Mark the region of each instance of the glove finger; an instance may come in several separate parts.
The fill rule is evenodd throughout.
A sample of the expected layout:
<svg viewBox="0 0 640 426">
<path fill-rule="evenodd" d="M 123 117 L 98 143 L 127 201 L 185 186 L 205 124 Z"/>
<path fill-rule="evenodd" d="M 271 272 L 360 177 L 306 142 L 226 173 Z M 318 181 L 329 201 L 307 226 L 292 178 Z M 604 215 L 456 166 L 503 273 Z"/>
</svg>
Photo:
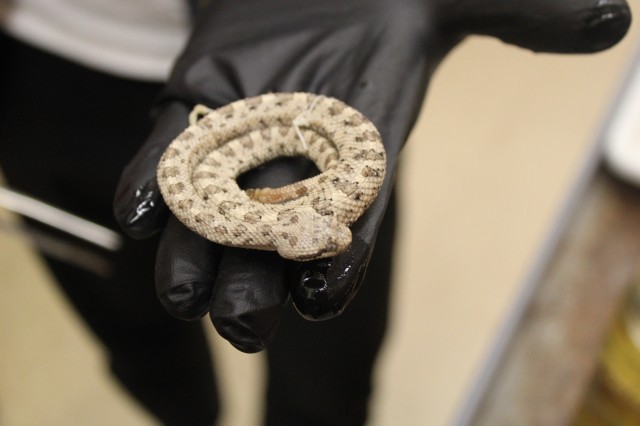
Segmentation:
<svg viewBox="0 0 640 426">
<path fill-rule="evenodd" d="M 375 200 L 363 215 L 351 226 L 352 236 L 352 243 L 345 252 L 333 258 L 297 264 L 292 271 L 291 286 L 290 291 L 296 308 L 305 318 L 313 320 L 322 320 L 331 318 L 340 314 L 354 297 L 365 276 L 366 269 L 376 243 L 377 233 L 382 222 L 395 185 L 395 169 L 399 153 L 416 119 L 427 85 L 427 68 L 432 65 L 425 59 L 411 58 L 395 54 L 396 61 L 389 61 L 384 68 L 375 66 L 366 69 L 359 77 L 368 84 L 351 93 L 346 102 L 361 112 L 373 122 L 380 132 L 384 143 L 387 157 L 387 168 L 384 182 Z M 391 51 L 381 51 L 382 55 L 394 56 Z M 402 80 L 397 79 L 396 75 L 404 75 Z M 411 87 L 416 90 L 408 91 L 405 87 Z"/>
<path fill-rule="evenodd" d="M 157 294 L 162 304 L 169 313 L 178 318 L 188 320 L 200 318 L 208 312 L 212 289 L 218 268 L 218 264 L 222 247 L 212 243 L 194 233 L 179 222 L 174 216 L 168 220 L 159 245 L 155 273 Z"/>
<path fill-rule="evenodd" d="M 353 239 L 351 244 L 345 252 L 332 258 L 294 264 L 291 270 L 290 292 L 296 308 L 302 316 L 310 320 L 323 320 L 332 318 L 341 314 L 355 296 L 364 279 L 368 264 L 377 241 L 378 230 L 383 222 L 388 222 L 388 226 L 392 228 L 395 220 L 395 210 L 386 211 L 390 196 L 382 191 L 391 189 L 391 185 L 382 190 L 375 202 L 370 207 L 351 227 Z M 382 244 L 392 245 L 392 238 L 387 238 Z"/>
<path fill-rule="evenodd" d="M 465 0 L 461 2 L 454 2 L 445 6 L 444 14 L 446 26 L 456 31 L 494 36 L 506 42 L 537 51 L 568 53 L 582 53 L 593 52 L 605 49 L 615 44 L 627 33 L 631 20 L 631 13 L 626 0 L 578 0 L 574 1 L 548 0 L 525 2 L 514 2 L 499 0 Z"/>
<path fill-rule="evenodd" d="M 168 145 L 187 126 L 189 110 L 184 104 L 176 102 L 162 108 L 155 120 L 156 124 L 149 137 L 133 159 L 124 170 L 118 185 L 114 201 L 114 212 L 117 220 L 125 233 L 134 238 L 146 238 L 159 231 L 164 224 L 168 216 L 168 210 L 162 198 L 156 179 L 156 169 L 161 156 Z"/>
<path fill-rule="evenodd" d="M 222 257 L 211 300 L 210 317 L 214 326 L 220 335 L 241 351 L 248 353 L 258 352 L 265 349 L 274 336 L 288 300 L 288 290 L 285 283 L 286 277 L 285 261 L 274 252 L 269 252 L 232 248 L 226 248 Z"/>
<path fill-rule="evenodd" d="M 274 252 L 269 252 L 231 248 L 225 248 L 212 296 L 210 317 L 218 333 L 238 349 L 244 352 L 257 352 L 264 349 L 272 339 L 282 316 L 289 296 L 287 285 L 287 261 Z M 279 158 L 263 166 L 245 173 L 238 180 L 241 187 L 278 187 L 300 179 L 312 173 L 314 166 L 310 161 L 304 158 Z"/>
</svg>

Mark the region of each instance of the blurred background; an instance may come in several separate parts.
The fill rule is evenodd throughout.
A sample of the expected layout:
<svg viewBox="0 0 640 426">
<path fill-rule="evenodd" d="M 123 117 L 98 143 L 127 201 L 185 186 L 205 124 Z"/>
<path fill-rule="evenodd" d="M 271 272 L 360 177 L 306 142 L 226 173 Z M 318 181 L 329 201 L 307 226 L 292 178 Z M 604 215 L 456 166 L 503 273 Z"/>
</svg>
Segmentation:
<svg viewBox="0 0 640 426">
<path fill-rule="evenodd" d="M 609 51 L 589 56 L 564 56 L 532 53 L 480 37 L 469 38 L 450 55 L 435 75 L 419 121 L 403 153 L 400 181 L 401 215 L 390 328 L 377 369 L 375 395 L 371 404 L 371 425 L 449 425 L 463 418 L 484 373 L 508 324 L 522 288 L 537 259 L 585 161 L 593 154 L 593 145 L 628 66 L 638 34 L 636 22 L 624 42 Z M 52 284 L 43 265 L 27 243 L 18 236 L 0 228 L 0 425 L 144 425 L 153 423 L 108 376 L 100 347 Z M 215 359 L 223 383 L 224 425 L 253 425 L 260 419 L 263 372 L 263 356 L 241 354 L 215 336 L 210 326 Z M 16 220 L 6 212 L 0 211 L 3 222 Z"/>
</svg>

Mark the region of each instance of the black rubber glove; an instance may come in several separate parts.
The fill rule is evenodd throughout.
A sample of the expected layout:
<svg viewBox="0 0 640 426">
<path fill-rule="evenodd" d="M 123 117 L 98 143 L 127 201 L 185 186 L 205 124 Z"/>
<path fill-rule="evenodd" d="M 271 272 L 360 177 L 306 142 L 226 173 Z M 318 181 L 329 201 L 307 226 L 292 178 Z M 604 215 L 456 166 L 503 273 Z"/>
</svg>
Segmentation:
<svg viewBox="0 0 640 426">
<path fill-rule="evenodd" d="M 217 331 L 239 349 L 248 352 L 263 350 L 273 336 L 290 293 L 300 313 L 310 319 L 325 319 L 339 314 L 354 296 L 361 283 L 393 185 L 396 160 L 418 114 L 430 76 L 444 56 L 468 33 L 486 34 L 537 51 L 566 52 L 592 52 L 614 45 L 627 31 L 631 15 L 625 0 L 538 0 L 534 1 L 478 0 L 216 0 L 199 13 L 191 39 L 176 66 L 158 108 L 155 131 L 124 172 L 115 201 L 115 213 L 124 230 L 133 236 L 146 237 L 164 228 L 156 269 L 158 296 L 169 312 L 182 319 L 196 319 L 209 312 Z M 379 128 L 387 150 L 388 170 L 385 183 L 376 201 L 353 226 L 353 242 L 348 251 L 332 259 L 302 263 L 285 261 L 273 253 L 220 247 L 193 234 L 169 216 L 156 184 L 155 169 L 160 155 L 171 140 L 187 125 L 187 113 L 196 102 L 217 107 L 238 99 L 265 93 L 305 91 L 337 97 L 359 110 Z M 270 167 L 247 176 L 246 186 L 274 186 L 303 178 L 310 172 L 308 162 L 283 160 Z"/>
</svg>

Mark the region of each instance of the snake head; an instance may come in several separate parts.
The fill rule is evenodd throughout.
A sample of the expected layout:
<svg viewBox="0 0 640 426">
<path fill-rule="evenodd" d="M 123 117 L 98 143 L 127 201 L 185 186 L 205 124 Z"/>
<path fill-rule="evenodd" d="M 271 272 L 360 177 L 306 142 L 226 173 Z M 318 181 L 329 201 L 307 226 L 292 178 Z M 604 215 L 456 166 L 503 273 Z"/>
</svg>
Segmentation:
<svg viewBox="0 0 640 426">
<path fill-rule="evenodd" d="M 351 231 L 347 226 L 339 222 L 334 215 L 322 215 L 313 210 L 299 212 L 289 212 L 290 217 L 280 219 L 284 225 L 278 234 L 276 242 L 276 248 L 279 254 L 285 258 L 300 261 L 306 261 L 334 256 L 346 250 L 352 239 Z"/>
</svg>

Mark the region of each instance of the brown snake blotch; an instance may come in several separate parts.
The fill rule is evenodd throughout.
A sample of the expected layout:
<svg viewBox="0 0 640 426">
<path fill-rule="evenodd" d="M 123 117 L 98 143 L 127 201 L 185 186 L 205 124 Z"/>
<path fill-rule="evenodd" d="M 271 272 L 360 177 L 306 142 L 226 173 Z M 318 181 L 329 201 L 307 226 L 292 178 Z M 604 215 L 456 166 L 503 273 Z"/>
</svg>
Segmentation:
<svg viewBox="0 0 640 426">
<path fill-rule="evenodd" d="M 195 107 L 190 118 L 191 123 L 169 146 L 160 160 L 157 172 L 158 183 L 166 203 L 177 218 L 189 228 L 203 237 L 220 244 L 254 249 L 275 250 L 284 258 L 302 261 L 333 256 L 345 250 L 351 242 L 351 233 L 348 227 L 362 214 L 375 198 L 382 184 L 386 166 L 386 157 L 380 134 L 372 123 L 360 113 L 337 99 L 308 93 L 271 93 L 234 102 L 214 111 L 202 106 Z M 239 175 L 278 157 L 304 155 L 314 161 L 321 173 L 316 176 L 279 188 L 266 188 L 243 191 L 235 181 Z"/>
</svg>

